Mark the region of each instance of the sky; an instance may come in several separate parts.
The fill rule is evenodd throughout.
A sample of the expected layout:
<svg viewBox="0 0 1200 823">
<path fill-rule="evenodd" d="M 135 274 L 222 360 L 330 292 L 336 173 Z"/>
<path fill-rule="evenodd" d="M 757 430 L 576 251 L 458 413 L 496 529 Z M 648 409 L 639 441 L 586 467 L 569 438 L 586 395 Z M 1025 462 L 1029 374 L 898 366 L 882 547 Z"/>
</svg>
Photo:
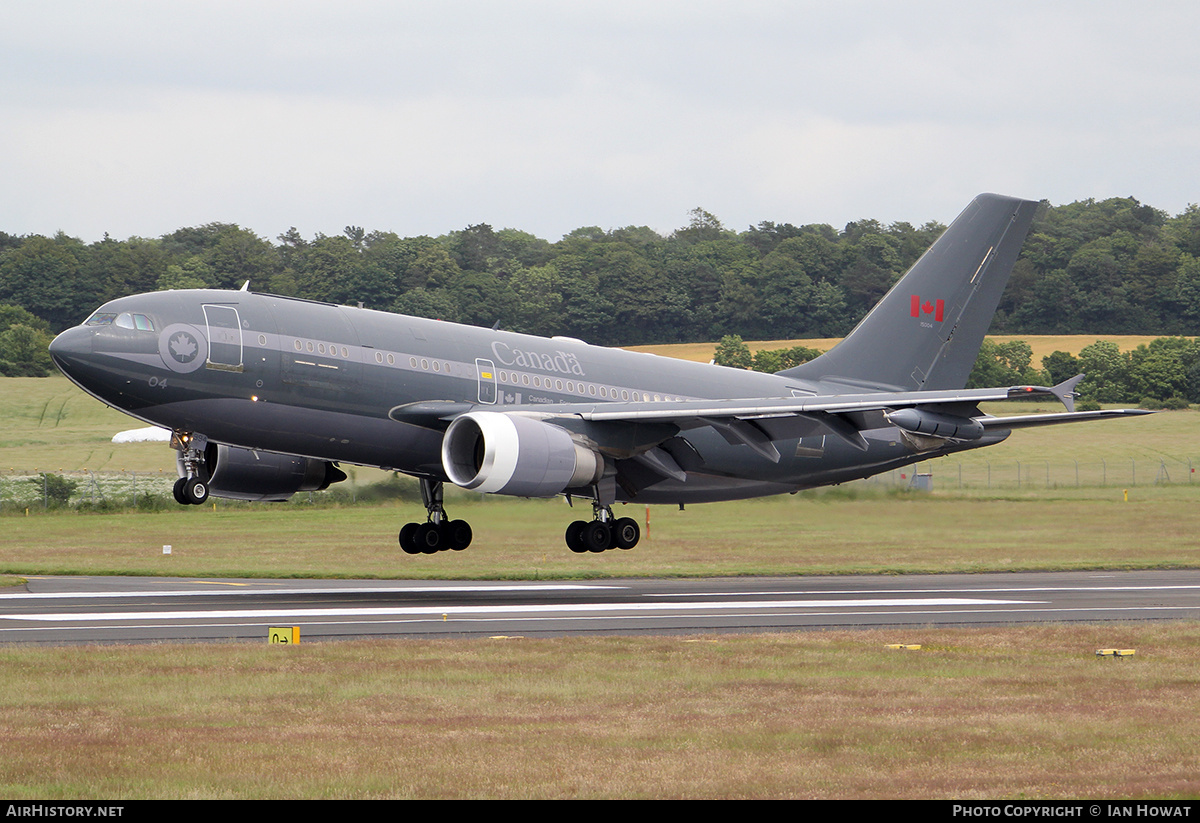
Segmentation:
<svg viewBox="0 0 1200 823">
<path fill-rule="evenodd" d="M 212 2 L 5 0 L 0 33 L 0 230 L 15 235 L 64 233 L 83 239 L 151 237 L 212 222 L 236 223 L 272 240 L 292 226 L 308 237 L 353 225 L 408 235 L 439 235 L 476 224 L 519 229 L 553 241 L 578 227 L 648 226 L 664 234 L 687 224 L 690 210 L 700 206 L 737 231 L 762 222 L 842 225 L 855 219 L 948 223 L 978 192 L 991 191 L 1060 203 L 1127 195 L 1174 215 L 1200 199 L 1200 60 L 1195 57 L 1200 5 L 1193 2 L 818 2 L 624 2 L 303 0 Z"/>
</svg>

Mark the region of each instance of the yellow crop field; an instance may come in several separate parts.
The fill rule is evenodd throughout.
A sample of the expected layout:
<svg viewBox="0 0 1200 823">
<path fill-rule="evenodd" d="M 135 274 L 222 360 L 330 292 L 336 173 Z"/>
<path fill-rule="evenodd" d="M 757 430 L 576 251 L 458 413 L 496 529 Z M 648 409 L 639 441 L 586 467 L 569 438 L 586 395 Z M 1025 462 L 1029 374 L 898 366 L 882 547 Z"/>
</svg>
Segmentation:
<svg viewBox="0 0 1200 823">
<path fill-rule="evenodd" d="M 989 335 L 988 339 L 999 344 L 1019 339 L 1027 342 L 1033 350 L 1033 366 L 1040 368 L 1042 358 L 1056 351 L 1064 351 L 1077 356 L 1083 348 L 1101 339 L 1115 342 L 1122 351 L 1130 351 L 1149 343 L 1161 335 L 1098 336 L 1094 335 Z M 716 349 L 717 342 L 670 344 L 626 347 L 633 351 L 649 352 L 660 355 L 701 362 L 710 362 Z M 746 341 L 747 345 L 752 352 L 763 350 L 774 350 L 801 346 L 826 351 L 839 342 L 840 338 L 813 338 L 815 339 Z"/>
</svg>

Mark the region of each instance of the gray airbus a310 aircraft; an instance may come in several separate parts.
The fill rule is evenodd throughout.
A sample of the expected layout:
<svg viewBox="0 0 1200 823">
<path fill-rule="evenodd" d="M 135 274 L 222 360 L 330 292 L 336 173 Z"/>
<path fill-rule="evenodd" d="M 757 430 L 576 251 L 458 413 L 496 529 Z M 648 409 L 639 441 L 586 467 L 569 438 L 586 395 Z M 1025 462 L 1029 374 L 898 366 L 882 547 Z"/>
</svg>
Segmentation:
<svg viewBox="0 0 1200 823">
<path fill-rule="evenodd" d="M 588 345 L 572 338 L 544 338 L 247 291 L 183 290 L 136 295 L 113 300 L 55 339 L 49 349 L 59 369 L 84 391 L 129 415 L 171 430 L 179 474 L 174 493 L 180 503 L 202 504 L 208 495 L 247 500 L 280 500 L 345 479 L 340 462 L 400 471 L 420 479 L 427 519 L 401 528 L 398 542 L 409 554 L 466 549 L 473 532 L 464 520 L 449 520 L 442 503 L 445 481 L 479 492 L 531 497 L 591 498 L 594 518 L 569 524 L 565 541 L 574 552 L 632 548 L 641 538 L 637 521 L 612 513 L 614 502 L 683 504 L 770 495 L 863 478 L 922 460 L 999 443 L 1015 428 L 1145 413 L 1139 410 L 1074 411 L 1074 378 L 1054 387 L 1021 386 L 966 390 L 964 386 L 1039 203 L 989 194 L 978 196 L 842 342 L 811 362 L 771 375 Z M 979 412 L 979 402 L 1052 395 L 1068 409 L 1064 413 L 995 417 Z"/>
</svg>

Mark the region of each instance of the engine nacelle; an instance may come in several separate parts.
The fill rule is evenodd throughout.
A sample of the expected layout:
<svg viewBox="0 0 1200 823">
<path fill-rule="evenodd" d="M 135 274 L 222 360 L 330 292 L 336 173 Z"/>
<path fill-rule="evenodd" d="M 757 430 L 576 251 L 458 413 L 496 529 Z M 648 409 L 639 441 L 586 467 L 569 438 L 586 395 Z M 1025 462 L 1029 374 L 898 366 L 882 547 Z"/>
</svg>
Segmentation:
<svg viewBox="0 0 1200 823">
<path fill-rule="evenodd" d="M 904 408 L 885 415 L 890 423 L 912 434 L 959 440 L 976 440 L 983 436 L 984 429 L 981 423 L 971 418 L 914 408 Z"/>
<path fill-rule="evenodd" d="M 283 454 L 265 452 L 209 443 L 205 451 L 205 465 L 208 475 L 208 487 L 210 496 L 249 501 L 281 501 L 289 499 L 295 492 L 324 490 L 333 483 L 345 480 L 347 475 L 328 461 Z M 177 467 L 181 477 L 186 475 L 181 457 Z"/>
<path fill-rule="evenodd" d="M 494 412 L 472 412 L 456 418 L 448 428 L 442 443 L 442 463 L 447 476 L 456 485 L 481 492 L 530 497 L 552 496 L 569 488 L 586 487 L 596 483 L 603 470 L 603 458 L 583 445 L 576 443 L 565 429 L 536 419 Z"/>
</svg>

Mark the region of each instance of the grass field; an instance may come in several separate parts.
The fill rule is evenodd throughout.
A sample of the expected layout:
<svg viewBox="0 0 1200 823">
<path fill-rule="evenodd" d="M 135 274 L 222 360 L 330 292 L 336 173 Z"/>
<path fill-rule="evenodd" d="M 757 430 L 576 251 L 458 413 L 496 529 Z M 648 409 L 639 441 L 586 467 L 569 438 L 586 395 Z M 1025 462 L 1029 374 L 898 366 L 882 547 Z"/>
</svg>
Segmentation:
<svg viewBox="0 0 1200 823">
<path fill-rule="evenodd" d="M 864 491 L 856 493 L 803 495 L 675 509 L 651 508 L 650 533 L 634 551 L 578 555 L 566 550 L 562 536 L 569 521 L 581 515 L 558 501 L 459 500 L 450 507 L 452 515 L 470 520 L 477 534 L 469 551 L 411 556 L 400 551 L 395 538 L 400 525 L 420 513 L 420 506 L 188 508 L 155 513 L 79 514 L 72 512 L 7 516 L 1 519 L 0 574 L 138 574 L 142 575 L 528 579 L 651 576 L 761 575 L 991 571 L 1046 569 L 1193 567 L 1200 563 L 1200 486 L 1132 489 L 1127 503 L 1122 488 L 1045 495 L 1031 492 L 981 497 Z M 644 522 L 644 507 L 618 508 Z M 161 554 L 164 543 L 173 546 L 170 556 Z"/>
<path fill-rule="evenodd" d="M 965 800 L 1084 798 L 1195 798 L 1200 795 L 1200 654 L 1200 626 L 1186 623 L 993 629 L 905 629 L 685 637 L 323 643 L 285 647 L 241 644 L 0 648 L 0 794 L 9 799 L 146 798 L 950 798 Z M 1097 647 L 1136 648 L 1130 660 L 1097 659 Z M 887 651 L 893 642 L 922 643 L 921 651 Z"/>
<path fill-rule="evenodd" d="M 650 508 L 650 532 L 636 551 L 577 556 L 562 548 L 566 523 L 587 515 L 557 500 L 532 501 L 449 492 L 450 513 L 472 521 L 477 536 L 470 552 L 411 557 L 399 551 L 395 537 L 399 526 L 422 512 L 417 502 L 362 506 L 307 505 L 307 494 L 294 503 L 247 506 L 218 500 L 198 509 L 171 506 L 161 512 L 108 514 L 42 511 L 38 487 L 20 477 L 35 470 L 62 471 L 82 481 L 120 468 L 158 479 L 163 495 L 173 479 L 173 452 L 163 444 L 112 445 L 111 433 L 138 424 L 84 395 L 62 378 L 0 380 L 0 413 L 5 421 L 0 457 L 0 502 L 7 501 L 0 544 L 0 572 L 27 573 L 350 576 L 355 577 L 584 577 L 602 575 L 721 575 L 1155 567 L 1197 564 L 1194 535 L 1200 532 L 1200 487 L 1192 468 L 1200 466 L 1200 413 L 1166 412 L 1142 418 L 1018 431 L 1004 444 L 930 462 L 835 490 L 737 503 Z M 906 493 L 913 471 L 932 475 L 933 493 Z M 386 476 L 379 472 L 351 467 L 353 480 L 362 486 Z M 996 404 L 994 412 L 1032 412 L 1029 404 Z M 646 508 L 628 505 L 619 512 L 645 522 Z M 174 547 L 170 557 L 160 554 L 164 543 Z"/>
</svg>

